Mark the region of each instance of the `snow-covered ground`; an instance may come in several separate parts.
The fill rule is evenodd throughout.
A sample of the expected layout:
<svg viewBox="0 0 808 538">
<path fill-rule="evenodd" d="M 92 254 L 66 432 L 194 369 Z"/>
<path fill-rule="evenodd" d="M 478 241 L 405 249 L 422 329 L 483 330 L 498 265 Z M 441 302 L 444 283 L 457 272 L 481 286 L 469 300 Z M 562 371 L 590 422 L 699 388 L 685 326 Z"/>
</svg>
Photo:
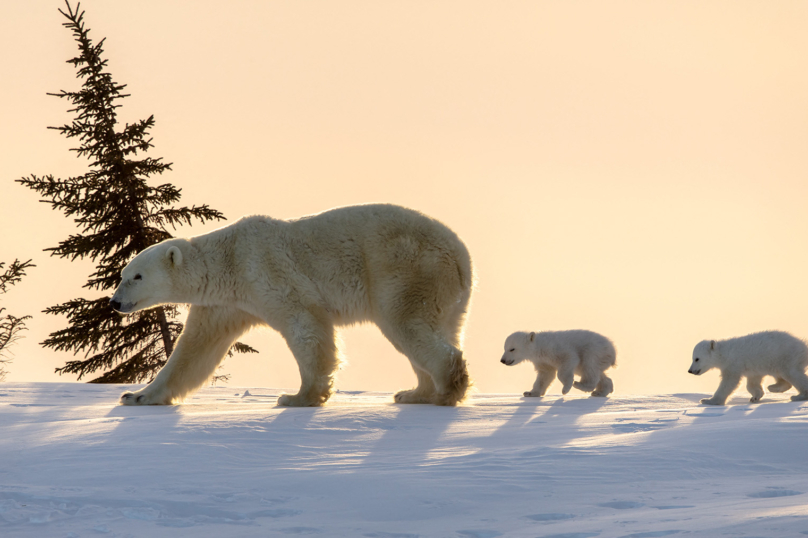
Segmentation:
<svg viewBox="0 0 808 538">
<path fill-rule="evenodd" d="M 277 408 L 278 389 L 206 388 L 180 407 L 122 407 L 115 404 L 124 387 L 65 383 L 17 383 L 0 385 L 0 536 L 64 537 L 107 536 L 156 537 L 349 536 L 380 538 L 441 537 L 616 537 L 707 536 L 784 537 L 808 535 L 808 402 L 788 402 L 788 395 L 767 394 L 762 404 L 750 405 L 744 393 L 737 393 L 728 407 L 704 407 L 696 402 L 704 395 L 616 396 L 608 399 L 550 396 L 540 400 L 501 394 L 476 394 L 460 408 L 394 405 L 390 393 L 340 392 L 323 408 Z"/>
</svg>

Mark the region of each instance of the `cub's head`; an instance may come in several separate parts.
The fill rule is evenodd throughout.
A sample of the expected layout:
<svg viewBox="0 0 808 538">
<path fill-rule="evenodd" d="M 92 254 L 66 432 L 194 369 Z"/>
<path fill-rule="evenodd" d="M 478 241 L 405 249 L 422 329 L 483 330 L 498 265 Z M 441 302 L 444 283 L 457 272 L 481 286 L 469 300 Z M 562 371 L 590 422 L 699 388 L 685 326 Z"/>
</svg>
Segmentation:
<svg viewBox="0 0 808 538">
<path fill-rule="evenodd" d="M 199 280 L 201 276 L 194 269 L 195 248 L 185 239 L 171 239 L 152 246 L 139 253 L 121 272 L 121 282 L 110 301 L 110 305 L 114 310 L 125 314 L 168 303 L 182 303 L 191 301 L 188 290 L 194 289 L 195 280 Z"/>
<path fill-rule="evenodd" d="M 512 365 L 517 364 L 527 359 L 530 355 L 529 351 L 532 346 L 535 336 L 534 332 L 529 333 L 520 331 L 514 333 L 507 337 L 504 346 L 504 354 L 501 359 L 501 362 L 506 365 Z"/>
<path fill-rule="evenodd" d="M 692 363 L 688 372 L 695 375 L 699 375 L 715 367 L 716 344 L 715 340 L 705 340 L 698 343 L 695 347 L 693 351 Z"/>
</svg>

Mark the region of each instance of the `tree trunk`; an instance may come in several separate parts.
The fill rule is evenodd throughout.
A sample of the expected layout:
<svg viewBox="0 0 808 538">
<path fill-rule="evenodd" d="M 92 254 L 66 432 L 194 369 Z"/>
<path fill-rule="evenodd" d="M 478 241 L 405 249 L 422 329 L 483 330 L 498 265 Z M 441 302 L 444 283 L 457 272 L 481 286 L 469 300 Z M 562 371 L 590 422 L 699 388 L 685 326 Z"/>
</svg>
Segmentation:
<svg viewBox="0 0 808 538">
<path fill-rule="evenodd" d="M 163 340 L 166 357 L 168 359 L 171 355 L 173 351 L 173 344 L 164 309 L 160 306 L 157 310 L 158 319 Z"/>
</svg>

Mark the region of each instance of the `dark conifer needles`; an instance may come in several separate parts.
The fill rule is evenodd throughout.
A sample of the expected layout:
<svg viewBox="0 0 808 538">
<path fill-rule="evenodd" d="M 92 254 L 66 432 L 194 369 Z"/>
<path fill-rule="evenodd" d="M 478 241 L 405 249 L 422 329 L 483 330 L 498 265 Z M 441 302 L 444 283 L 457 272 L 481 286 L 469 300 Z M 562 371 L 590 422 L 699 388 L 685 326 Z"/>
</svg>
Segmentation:
<svg viewBox="0 0 808 538">
<path fill-rule="evenodd" d="M 50 94 L 67 100 L 74 106 L 68 111 L 76 114 L 72 123 L 53 128 L 69 138 L 77 138 L 80 146 L 71 150 L 90 161 L 90 169 L 86 174 L 66 179 L 56 179 L 50 175 L 39 177 L 33 175 L 16 181 L 42 194 L 44 202 L 72 217 L 81 231 L 46 251 L 69 260 L 88 258 L 96 262 L 96 270 L 83 287 L 101 291 L 113 289 L 118 285 L 121 271 L 131 257 L 151 245 L 173 236 L 166 229 L 195 221 L 223 220 L 225 216 L 208 206 L 172 207 L 181 197 L 180 190 L 168 183 L 153 187 L 146 180 L 171 169 L 171 163 L 163 163 L 162 159 L 143 156 L 152 146 L 149 130 L 154 126 L 154 117 L 118 128 L 116 109 L 120 107 L 119 100 L 128 97 L 107 71 L 107 59 L 102 59 L 104 39 L 93 45 L 79 3 L 74 11 L 67 1 L 67 11 L 58 10 L 68 19 L 63 25 L 72 31 L 80 51 L 78 56 L 68 61 L 77 68 L 77 78 L 84 80 L 79 91 Z M 42 344 L 53 349 L 85 354 L 84 359 L 69 361 L 56 372 L 78 374 L 79 379 L 92 372 L 105 371 L 94 382 L 132 383 L 151 379 L 164 364 L 183 325 L 175 320 L 178 313 L 174 306 L 163 306 L 122 318 L 108 306 L 109 296 L 91 300 L 80 298 L 48 308 L 45 313 L 67 315 L 69 326 L 53 333 Z M 237 343 L 233 349 L 239 352 L 256 352 L 248 346 Z"/>
</svg>

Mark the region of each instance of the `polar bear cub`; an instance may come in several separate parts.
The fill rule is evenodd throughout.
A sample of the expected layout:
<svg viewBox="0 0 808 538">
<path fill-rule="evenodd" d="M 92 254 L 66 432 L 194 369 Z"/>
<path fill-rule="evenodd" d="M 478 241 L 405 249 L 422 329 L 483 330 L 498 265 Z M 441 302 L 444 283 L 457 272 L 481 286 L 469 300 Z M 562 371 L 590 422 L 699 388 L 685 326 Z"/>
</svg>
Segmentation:
<svg viewBox="0 0 808 538">
<path fill-rule="evenodd" d="M 533 362 L 537 371 L 537 378 L 531 391 L 524 392 L 525 397 L 542 397 L 556 375 L 563 385 L 562 394 L 566 395 L 573 387 L 597 397 L 604 397 L 613 392 L 613 382 L 604 372 L 609 368 L 616 365 L 616 352 L 613 344 L 609 339 L 597 333 L 586 330 L 566 330 L 568 331 L 516 332 L 507 337 L 505 342 L 502 363 L 510 366 L 528 360 Z M 576 374 L 580 376 L 580 381 L 573 381 Z"/>
<path fill-rule="evenodd" d="M 767 387 L 772 392 L 784 392 L 793 386 L 798 390 L 799 394 L 792 396 L 791 401 L 808 400 L 808 377 L 805 372 L 808 362 L 808 347 L 804 341 L 782 331 L 766 331 L 724 340 L 705 340 L 698 343 L 693 350 L 692 364 L 688 372 L 695 375 L 700 375 L 713 368 L 718 368 L 721 372 L 721 381 L 714 395 L 710 398 L 701 400 L 701 404 L 716 405 L 724 405 L 727 399 L 737 388 L 743 375 L 747 378 L 747 389 L 752 396 L 750 402 L 758 402 L 764 393 L 761 383 L 763 377 L 767 375 L 774 376 L 777 382 Z"/>
</svg>

